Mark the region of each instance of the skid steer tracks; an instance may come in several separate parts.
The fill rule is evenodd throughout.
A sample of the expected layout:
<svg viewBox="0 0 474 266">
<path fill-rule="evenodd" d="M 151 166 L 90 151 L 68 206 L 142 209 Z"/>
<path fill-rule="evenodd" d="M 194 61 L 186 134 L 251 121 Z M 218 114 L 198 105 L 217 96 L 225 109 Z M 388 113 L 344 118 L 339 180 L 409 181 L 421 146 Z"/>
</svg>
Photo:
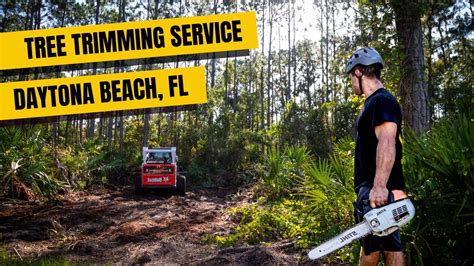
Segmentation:
<svg viewBox="0 0 474 266">
<path fill-rule="evenodd" d="M 286 256 L 268 248 L 256 247 L 220 250 L 213 245 L 206 244 L 204 240 L 206 235 L 225 235 L 236 226 L 227 212 L 227 208 L 235 204 L 230 198 L 231 191 L 224 189 L 201 189 L 188 192 L 185 198 L 170 192 L 160 191 L 144 196 L 134 196 L 130 186 L 115 190 L 100 189 L 93 193 L 79 192 L 69 193 L 64 201 L 57 205 L 41 206 L 23 202 L 0 202 L 0 241 L 11 255 L 24 259 L 58 257 L 71 261 L 101 263 L 128 263 L 177 264 L 187 263 L 198 264 L 221 264 L 225 263 L 236 264 L 258 263 L 269 264 L 289 262 Z"/>
</svg>

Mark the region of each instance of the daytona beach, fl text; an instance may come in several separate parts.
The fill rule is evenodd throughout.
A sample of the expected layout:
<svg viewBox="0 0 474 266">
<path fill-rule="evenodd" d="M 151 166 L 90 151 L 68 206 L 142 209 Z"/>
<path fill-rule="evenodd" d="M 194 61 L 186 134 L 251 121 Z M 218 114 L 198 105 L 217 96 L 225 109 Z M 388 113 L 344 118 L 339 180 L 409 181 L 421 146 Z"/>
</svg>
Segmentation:
<svg viewBox="0 0 474 266">
<path fill-rule="evenodd" d="M 151 99 L 163 100 L 163 91 L 157 87 L 155 76 L 148 78 L 124 79 L 119 80 L 101 81 L 98 84 L 89 82 L 54 85 L 23 88 L 14 88 L 14 94 L 15 110 L 32 109 L 62 106 L 62 107 L 89 104 L 93 104 L 97 101 L 94 97 L 94 90 L 93 86 L 98 86 L 100 95 L 100 102 L 103 103 Z M 172 98 L 176 96 L 188 96 L 188 92 L 184 88 L 184 84 L 182 75 L 170 75 L 168 78 L 169 97 Z"/>
</svg>

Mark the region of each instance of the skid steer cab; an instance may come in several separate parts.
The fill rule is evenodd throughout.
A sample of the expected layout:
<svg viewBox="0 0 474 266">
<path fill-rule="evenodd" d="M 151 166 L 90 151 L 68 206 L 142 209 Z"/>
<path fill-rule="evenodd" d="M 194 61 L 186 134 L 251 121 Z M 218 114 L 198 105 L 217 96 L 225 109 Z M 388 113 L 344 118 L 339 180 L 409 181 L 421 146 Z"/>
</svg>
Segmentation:
<svg viewBox="0 0 474 266">
<path fill-rule="evenodd" d="M 186 180 L 185 176 L 179 175 L 177 163 L 178 159 L 176 155 L 176 147 L 154 148 L 143 147 L 142 154 L 141 177 L 135 176 L 135 194 L 141 195 L 145 193 L 147 189 L 155 189 L 162 188 L 175 189 L 181 195 L 185 195 L 186 191 Z"/>
</svg>

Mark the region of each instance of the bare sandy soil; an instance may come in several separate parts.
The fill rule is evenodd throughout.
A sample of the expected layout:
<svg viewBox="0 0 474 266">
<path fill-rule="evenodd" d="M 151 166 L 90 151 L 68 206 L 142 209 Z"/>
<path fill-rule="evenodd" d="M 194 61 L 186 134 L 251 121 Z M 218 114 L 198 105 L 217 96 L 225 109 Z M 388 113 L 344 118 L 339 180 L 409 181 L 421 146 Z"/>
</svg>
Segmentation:
<svg viewBox="0 0 474 266">
<path fill-rule="evenodd" d="M 184 198 L 170 191 L 156 191 L 144 196 L 135 196 L 130 186 L 112 189 L 98 189 L 93 192 L 72 192 L 66 195 L 60 203 L 52 205 L 42 205 L 21 201 L 12 201 L 0 202 L 0 242 L 12 256 L 31 261 L 38 258 L 62 257 L 70 261 L 93 263 L 158 264 L 249 265 L 304 264 L 308 263 L 301 254 L 291 249 L 291 243 L 277 243 L 271 247 L 253 246 L 237 247 L 220 249 L 214 245 L 205 242 L 205 236 L 227 234 L 236 226 L 235 221 L 226 211 L 228 207 L 238 204 L 230 189 L 196 189 L 188 192 Z"/>
</svg>

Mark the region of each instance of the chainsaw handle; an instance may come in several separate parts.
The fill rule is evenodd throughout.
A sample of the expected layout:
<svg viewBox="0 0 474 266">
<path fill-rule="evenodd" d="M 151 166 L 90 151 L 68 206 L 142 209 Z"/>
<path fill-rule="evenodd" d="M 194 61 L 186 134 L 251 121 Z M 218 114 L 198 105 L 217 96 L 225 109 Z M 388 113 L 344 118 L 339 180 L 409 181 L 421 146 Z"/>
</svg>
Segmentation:
<svg viewBox="0 0 474 266">
<path fill-rule="evenodd" d="M 387 203 L 377 207 L 378 208 L 383 207 L 394 202 L 396 202 L 394 198 L 394 193 L 393 195 L 392 191 L 389 191 L 388 199 Z M 366 199 L 362 201 L 364 205 L 368 206 L 371 210 L 372 209 L 370 205 L 370 200 L 368 199 Z"/>
<path fill-rule="evenodd" d="M 369 199 L 365 199 L 361 201 L 362 204 L 355 202 L 354 204 L 355 210 L 356 220 L 361 220 L 363 215 L 365 215 L 365 214 L 373 209 L 370 205 L 370 201 Z M 382 206 L 376 207 L 379 208 L 383 207 L 391 203 L 395 202 L 393 193 L 390 191 L 389 190 L 389 195 L 388 202 Z M 369 192 L 370 194 L 370 189 Z"/>
</svg>

